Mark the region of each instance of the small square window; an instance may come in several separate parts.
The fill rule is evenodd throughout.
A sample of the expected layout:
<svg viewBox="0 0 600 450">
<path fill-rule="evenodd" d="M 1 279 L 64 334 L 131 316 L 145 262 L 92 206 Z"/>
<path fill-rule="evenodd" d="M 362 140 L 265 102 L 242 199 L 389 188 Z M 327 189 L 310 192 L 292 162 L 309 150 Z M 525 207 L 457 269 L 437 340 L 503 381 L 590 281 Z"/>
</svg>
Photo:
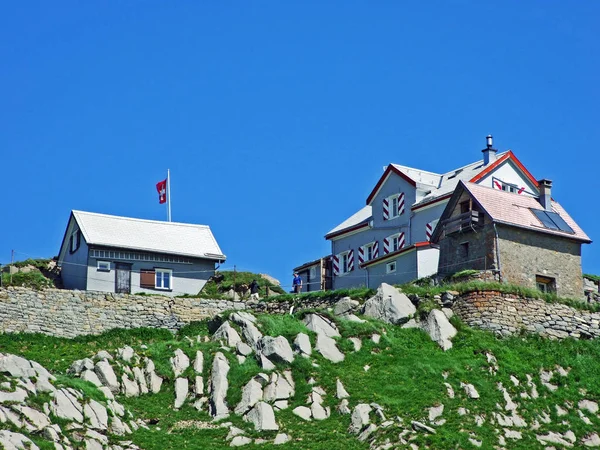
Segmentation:
<svg viewBox="0 0 600 450">
<path fill-rule="evenodd" d="M 97 261 L 97 270 L 99 271 L 106 272 L 110 272 L 111 265 L 110 262 L 106 261 Z"/>
<path fill-rule="evenodd" d="M 536 288 L 540 291 L 544 293 L 556 293 L 556 286 L 555 279 L 546 276 L 536 275 Z"/>
<path fill-rule="evenodd" d="M 387 263 L 386 266 L 386 272 L 387 274 L 396 272 L 396 261 L 392 261 L 394 262 Z"/>
</svg>

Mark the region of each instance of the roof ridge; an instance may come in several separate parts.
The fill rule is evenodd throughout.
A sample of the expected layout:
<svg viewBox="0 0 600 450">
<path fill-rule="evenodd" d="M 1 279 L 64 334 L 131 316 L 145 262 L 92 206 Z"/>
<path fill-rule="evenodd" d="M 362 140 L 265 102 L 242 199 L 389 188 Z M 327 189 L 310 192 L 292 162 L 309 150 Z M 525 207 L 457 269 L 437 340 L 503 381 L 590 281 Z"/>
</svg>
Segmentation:
<svg viewBox="0 0 600 450">
<path fill-rule="evenodd" d="M 130 217 L 113 215 L 107 214 L 84 211 L 78 210 L 72 210 L 73 215 L 80 214 L 89 215 L 109 218 L 122 220 L 143 222 L 148 223 L 154 223 L 168 225 L 172 225 L 185 226 L 199 228 L 210 228 L 210 225 L 199 224 L 195 224 L 179 222 L 172 222 L 156 220 Z"/>
<path fill-rule="evenodd" d="M 402 168 L 419 171 L 419 172 L 423 172 L 429 174 L 439 176 L 443 175 L 436 172 L 433 172 L 425 170 L 412 167 L 401 165 L 402 164 L 390 163 L 393 165 Z"/>
</svg>

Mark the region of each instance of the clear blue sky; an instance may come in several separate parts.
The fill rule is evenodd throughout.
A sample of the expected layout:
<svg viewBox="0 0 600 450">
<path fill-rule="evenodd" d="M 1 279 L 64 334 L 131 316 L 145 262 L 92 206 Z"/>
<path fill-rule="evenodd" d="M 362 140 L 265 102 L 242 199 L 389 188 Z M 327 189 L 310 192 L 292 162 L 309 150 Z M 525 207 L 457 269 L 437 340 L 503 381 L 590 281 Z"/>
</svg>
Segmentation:
<svg viewBox="0 0 600 450">
<path fill-rule="evenodd" d="M 8 262 L 13 248 L 19 260 L 32 256 L 51 257 L 57 254 L 71 209 L 162 220 L 167 212 L 158 202 L 154 185 L 171 169 L 173 221 L 209 224 L 228 259 L 225 267 L 269 273 L 290 285 L 292 267 L 330 252 L 324 234 L 362 206 L 386 164 L 393 162 L 442 173 L 480 158 L 486 134 L 492 133 L 499 150 L 512 149 L 535 177 L 554 180 L 554 196 L 594 240 L 600 239 L 597 201 L 599 156 L 600 46 L 600 3 L 555 1 L 271 2 L 58 1 L 54 2 L 4 2 L 0 18 L 0 165 L 2 169 L 3 205 L 0 220 L 0 263 Z M 583 247 L 583 271 L 600 274 L 600 255 L 593 243 Z"/>
</svg>

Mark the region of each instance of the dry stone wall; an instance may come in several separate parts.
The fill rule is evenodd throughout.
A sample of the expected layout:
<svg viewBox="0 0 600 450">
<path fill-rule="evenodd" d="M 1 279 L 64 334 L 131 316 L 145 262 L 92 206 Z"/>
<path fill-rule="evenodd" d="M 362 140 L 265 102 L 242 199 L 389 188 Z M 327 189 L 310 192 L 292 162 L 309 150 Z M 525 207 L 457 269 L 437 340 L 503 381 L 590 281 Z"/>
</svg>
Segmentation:
<svg viewBox="0 0 600 450">
<path fill-rule="evenodd" d="M 541 299 L 523 298 L 495 291 L 476 291 L 459 296 L 452 306 L 453 311 L 459 316 L 461 320 L 470 326 L 496 332 L 506 336 L 524 331 L 539 334 L 545 337 L 562 339 L 567 337 L 580 338 L 595 338 L 600 336 L 600 314 L 574 308 L 561 304 L 550 304 Z"/>
<path fill-rule="evenodd" d="M 249 304 L 239 301 L 190 298 L 170 298 L 163 296 L 145 296 L 89 291 L 50 289 L 40 291 L 19 287 L 0 288 L 0 332 L 35 332 L 62 337 L 74 337 L 80 335 L 99 334 L 114 328 L 123 328 L 127 329 L 143 327 L 164 328 L 174 331 L 191 322 L 213 317 L 217 314 L 229 310 L 253 309 L 257 312 L 278 314 L 289 313 L 293 302 L 264 302 Z M 329 306 L 331 302 L 320 300 L 314 300 L 303 304 L 303 308 L 317 308 Z"/>
<path fill-rule="evenodd" d="M 249 309 L 256 313 L 287 314 L 292 310 L 328 308 L 334 306 L 335 299 L 312 299 L 296 305 L 293 301 L 246 303 L 238 301 L 189 298 L 171 298 L 160 296 L 145 296 L 86 291 L 75 291 L 52 289 L 38 291 L 26 288 L 11 287 L 0 290 L 0 332 L 35 332 L 62 337 L 74 337 L 80 335 L 99 334 L 114 328 L 132 328 L 145 327 L 164 328 L 174 331 L 191 322 L 213 317 L 223 311 Z M 552 338 L 600 338 L 600 313 L 593 313 L 560 304 L 550 304 L 541 299 L 523 298 L 494 291 L 476 291 L 454 298 L 451 307 L 461 320 L 470 326 L 508 335 L 525 331 Z"/>
</svg>

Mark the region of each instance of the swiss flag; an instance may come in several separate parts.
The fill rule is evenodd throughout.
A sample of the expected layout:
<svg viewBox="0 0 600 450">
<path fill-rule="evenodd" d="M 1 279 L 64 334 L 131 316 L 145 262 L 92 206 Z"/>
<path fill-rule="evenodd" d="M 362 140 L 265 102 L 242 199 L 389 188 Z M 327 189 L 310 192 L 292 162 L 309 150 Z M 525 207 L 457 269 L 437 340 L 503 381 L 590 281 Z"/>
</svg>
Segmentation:
<svg viewBox="0 0 600 450">
<path fill-rule="evenodd" d="M 167 197 L 166 195 L 167 191 L 167 181 L 166 179 L 162 181 L 161 181 L 156 184 L 156 188 L 158 192 L 159 196 L 159 203 L 162 204 L 166 203 Z"/>
</svg>

